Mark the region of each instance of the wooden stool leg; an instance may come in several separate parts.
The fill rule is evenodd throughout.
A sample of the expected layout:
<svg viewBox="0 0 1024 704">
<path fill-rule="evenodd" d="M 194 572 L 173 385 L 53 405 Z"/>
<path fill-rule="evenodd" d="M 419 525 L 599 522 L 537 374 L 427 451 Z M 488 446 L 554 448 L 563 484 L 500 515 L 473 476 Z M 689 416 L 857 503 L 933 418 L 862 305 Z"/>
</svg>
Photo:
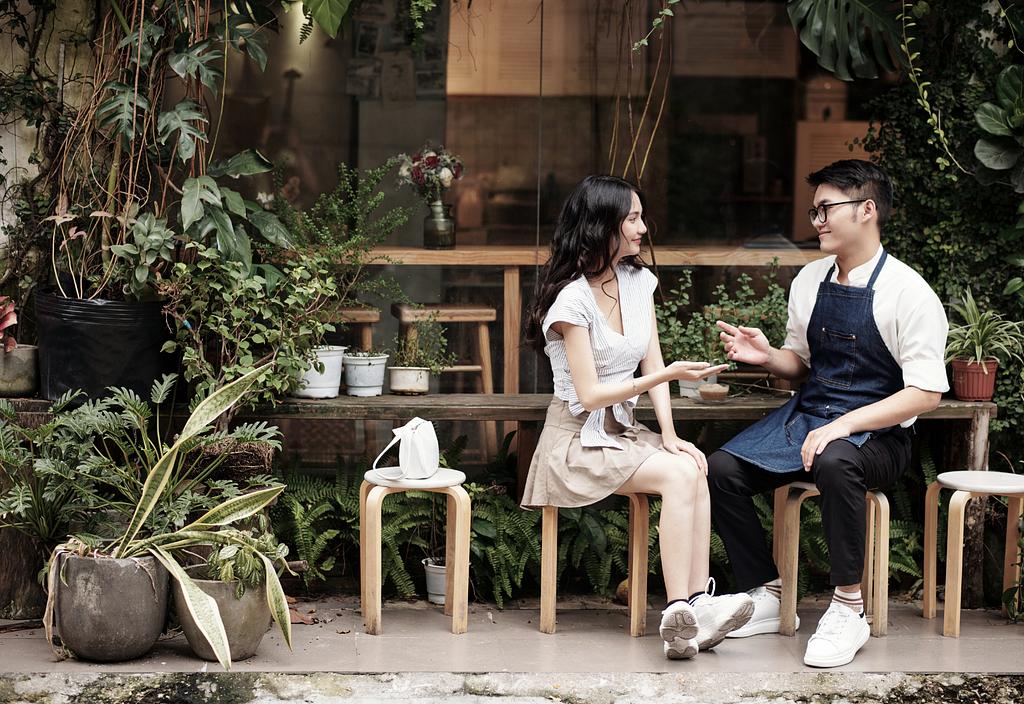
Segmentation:
<svg viewBox="0 0 1024 704">
<path fill-rule="evenodd" d="M 779 634 L 790 636 L 795 636 L 798 581 L 800 509 L 804 499 L 818 494 L 817 490 L 799 490 L 787 497 L 784 513 L 780 569 L 782 588 Z"/>
<path fill-rule="evenodd" d="M 865 547 L 862 574 L 861 588 L 863 605 L 866 617 L 871 617 L 874 613 L 874 603 L 873 598 L 875 594 L 873 576 L 874 557 L 876 548 L 875 540 L 876 536 L 875 527 L 875 505 L 872 499 L 872 492 L 868 491 L 866 495 Z"/>
<path fill-rule="evenodd" d="M 937 482 L 933 482 L 927 489 L 925 501 L 924 552 L 923 587 L 923 618 L 932 619 L 936 616 L 937 550 L 938 508 L 941 485 Z"/>
<path fill-rule="evenodd" d="M 949 523 L 947 533 L 946 579 L 943 635 L 949 637 L 959 637 L 962 578 L 963 543 L 965 529 L 964 524 L 966 505 L 972 496 L 972 492 L 956 491 L 950 501 L 949 512 Z"/>
<path fill-rule="evenodd" d="M 362 351 L 367 351 L 371 350 L 373 346 L 372 335 L 372 328 L 370 323 L 361 324 L 360 335 L 360 343 Z"/>
<path fill-rule="evenodd" d="M 361 606 L 365 622 L 366 634 L 378 635 L 382 632 L 381 617 L 381 584 L 382 580 L 381 567 L 381 506 L 383 499 L 389 492 L 387 487 L 373 486 L 367 494 L 364 511 L 362 515 L 361 531 L 366 531 L 361 541 L 365 549 L 365 557 L 362 561 L 364 573 L 364 579 L 361 587 L 362 599 Z"/>
<path fill-rule="evenodd" d="M 447 495 L 446 588 L 445 613 L 452 616 L 452 634 L 466 633 L 468 626 L 468 584 L 469 580 L 471 504 L 468 494 L 462 486 L 447 487 Z"/>
<path fill-rule="evenodd" d="M 478 337 L 477 342 L 479 361 L 481 368 L 481 376 L 484 393 L 489 394 L 494 393 L 493 374 L 491 360 L 489 334 L 487 322 L 479 322 L 478 327 Z M 485 439 L 485 444 L 488 460 L 498 452 L 498 444 L 496 428 L 496 422 L 488 421 L 484 423 Z"/>
<path fill-rule="evenodd" d="M 631 635 L 635 637 L 643 637 L 646 632 L 647 583 L 649 523 L 650 519 L 648 497 L 644 494 L 629 494 L 630 506 L 629 531 L 629 547 L 628 570 L 629 574 L 628 591 L 628 608 L 630 613 Z"/>
<path fill-rule="evenodd" d="M 367 561 L 368 557 L 366 548 L 367 542 L 366 532 L 367 530 L 367 522 L 366 509 L 367 495 L 373 485 L 364 480 L 360 486 L 359 503 L 360 573 L 360 599 L 361 609 L 365 608 L 363 605 L 367 603 L 368 599 L 367 594 Z"/>
<path fill-rule="evenodd" d="M 773 552 L 773 558 L 778 568 L 781 563 L 782 541 L 786 502 L 789 492 L 789 486 L 783 486 L 776 489 L 774 495 L 773 528 L 773 536 L 772 540 Z"/>
<path fill-rule="evenodd" d="M 889 523 L 890 517 L 890 508 L 886 497 L 880 492 L 872 492 L 874 508 L 874 534 L 873 599 L 874 603 L 872 629 L 872 635 L 879 637 L 887 636 L 888 602 Z"/>
<path fill-rule="evenodd" d="M 545 506 L 542 510 L 542 548 L 540 630 L 545 633 L 554 634 L 556 629 L 555 603 L 556 597 L 557 559 L 558 507 L 552 506 Z"/>
<path fill-rule="evenodd" d="M 1018 545 L 1020 538 L 1019 523 L 1024 507 L 1024 495 L 1008 496 L 1008 507 L 1006 537 L 1006 542 L 1004 550 L 1003 593 L 1013 587 L 1015 583 L 1020 583 L 1021 574 L 1018 556 L 1020 552 Z M 1002 616 L 1008 617 L 1006 606 L 1002 605 Z"/>
</svg>

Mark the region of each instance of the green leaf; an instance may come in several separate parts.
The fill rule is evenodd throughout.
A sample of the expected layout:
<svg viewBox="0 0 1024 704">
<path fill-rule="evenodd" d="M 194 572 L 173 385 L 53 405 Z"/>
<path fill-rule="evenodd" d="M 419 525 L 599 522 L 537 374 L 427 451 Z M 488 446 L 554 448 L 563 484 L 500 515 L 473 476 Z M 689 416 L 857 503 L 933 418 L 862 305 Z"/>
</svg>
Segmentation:
<svg viewBox="0 0 1024 704">
<path fill-rule="evenodd" d="M 1000 103 L 1006 111 L 1011 114 L 1019 113 L 1021 102 L 1024 97 L 1024 66 L 1016 65 L 1011 65 L 1001 71 L 996 81 L 996 94 Z"/>
<path fill-rule="evenodd" d="M 257 491 L 232 498 L 222 503 L 182 529 L 186 531 L 226 525 L 249 517 L 260 511 L 274 500 L 283 490 L 284 486 L 277 486 Z M 251 374 L 261 370 L 254 370 Z"/>
<path fill-rule="evenodd" d="M 148 99 L 135 93 L 128 85 L 115 81 L 109 81 L 103 85 L 102 90 L 111 91 L 114 95 L 101 103 L 97 109 L 97 116 L 110 113 L 98 123 L 103 127 L 112 127 L 113 134 L 121 134 L 129 141 L 134 140 L 136 123 L 142 117 L 138 113 L 150 110 Z"/>
<path fill-rule="evenodd" d="M 1006 170 L 1011 168 L 1016 164 L 1022 153 L 1021 147 L 1011 140 L 1005 139 L 986 139 L 979 139 L 975 146 L 974 154 L 983 165 L 989 168 L 999 170 Z"/>
<path fill-rule="evenodd" d="M 174 132 L 178 131 L 177 147 L 179 157 L 185 160 L 191 159 L 196 151 L 195 141 L 208 142 L 207 137 L 204 131 L 192 122 L 206 123 L 207 121 L 200 105 L 194 101 L 187 99 L 175 105 L 171 111 L 161 113 L 157 124 L 160 143 L 166 143 Z"/>
<path fill-rule="evenodd" d="M 206 51 L 208 47 L 214 43 L 215 39 L 210 38 L 189 47 L 183 51 L 172 53 L 168 60 L 168 65 L 180 78 L 199 76 L 202 83 L 216 95 L 217 91 L 217 81 L 224 78 L 222 71 L 216 67 L 216 63 L 224 57 L 221 51 Z"/>
<path fill-rule="evenodd" d="M 227 159 L 211 164 L 206 172 L 215 179 L 222 176 L 239 177 L 269 172 L 274 168 L 274 164 L 265 157 L 256 149 L 248 149 Z"/>
<path fill-rule="evenodd" d="M 341 25 L 343 19 L 348 10 L 352 0 L 304 0 L 304 4 L 308 7 L 315 22 L 332 38 L 336 36 Z"/>
<path fill-rule="evenodd" d="M 273 363 L 267 363 L 217 390 L 198 405 L 190 416 L 178 437 L 176 445 L 180 444 L 198 433 L 205 427 L 211 424 L 223 413 L 236 403 L 255 382 L 260 375 L 271 367 Z"/>
<path fill-rule="evenodd" d="M 180 586 L 187 607 L 196 625 L 206 639 L 221 665 L 228 671 L 231 667 L 231 656 L 227 637 L 215 598 L 201 590 L 172 556 L 160 548 L 154 546 L 149 549 L 150 553 L 163 564 Z"/>
<path fill-rule="evenodd" d="M 183 193 L 181 210 L 182 228 L 186 230 L 194 223 L 200 221 L 206 214 L 202 201 L 219 206 L 221 202 L 220 190 L 215 181 L 207 175 L 185 179 L 182 189 Z"/>
<path fill-rule="evenodd" d="M 890 0 L 846 0 L 840 3 L 833 0 L 789 0 L 787 9 L 794 30 L 799 32 L 800 41 L 817 56 L 819 65 L 832 72 L 843 81 L 855 78 L 877 78 L 879 66 L 886 72 L 893 73 L 896 69 L 886 45 L 898 48 L 903 42 L 901 23 L 898 19 L 898 8 L 892 10 Z M 869 36 L 871 51 L 868 44 Z"/>
<path fill-rule="evenodd" d="M 294 249 L 294 243 L 289 232 L 280 221 L 272 212 L 258 210 L 251 213 L 248 217 L 249 222 L 257 229 L 264 238 L 271 242 L 287 249 Z"/>
<path fill-rule="evenodd" d="M 1001 136 L 1014 136 L 1014 131 L 1010 125 L 1008 114 L 1005 109 L 988 102 L 982 104 L 974 114 L 975 121 L 981 129 L 990 134 Z"/>
</svg>

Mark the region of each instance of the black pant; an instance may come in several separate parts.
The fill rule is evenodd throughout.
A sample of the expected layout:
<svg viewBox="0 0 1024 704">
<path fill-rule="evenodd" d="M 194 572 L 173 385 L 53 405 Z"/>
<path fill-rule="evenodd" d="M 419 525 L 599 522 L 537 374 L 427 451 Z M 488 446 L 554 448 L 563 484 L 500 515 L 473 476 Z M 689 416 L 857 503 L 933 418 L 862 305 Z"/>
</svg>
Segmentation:
<svg viewBox="0 0 1024 704">
<path fill-rule="evenodd" d="M 780 473 L 769 472 L 719 449 L 710 456 L 708 481 L 711 498 L 712 522 L 724 542 L 739 589 L 745 591 L 774 580 L 779 574 L 751 497 L 796 481 L 814 481 L 820 493 L 820 505 L 825 538 L 830 554 L 830 584 L 837 586 L 859 584 L 862 578 L 865 544 L 866 507 L 865 496 L 867 490 L 883 487 L 897 480 L 908 468 L 911 455 L 910 437 L 905 430 L 896 428 L 864 443 L 860 448 L 844 440 L 834 440 L 815 460 L 811 472 L 800 471 Z"/>
</svg>

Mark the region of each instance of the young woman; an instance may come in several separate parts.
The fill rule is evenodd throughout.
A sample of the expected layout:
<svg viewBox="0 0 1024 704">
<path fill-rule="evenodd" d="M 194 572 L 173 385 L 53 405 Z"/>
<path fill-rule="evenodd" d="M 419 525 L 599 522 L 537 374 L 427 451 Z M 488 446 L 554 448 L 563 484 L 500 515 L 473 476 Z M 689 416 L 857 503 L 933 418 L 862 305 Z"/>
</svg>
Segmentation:
<svg viewBox="0 0 1024 704">
<path fill-rule="evenodd" d="M 532 463 L 522 504 L 526 508 L 546 506 L 575 507 L 592 504 L 618 491 L 654 494 L 662 496 L 659 536 L 668 603 L 660 626 L 667 658 L 688 658 L 721 642 L 728 632 L 745 624 L 754 608 L 747 594 L 714 597 L 708 576 L 710 516 L 706 458 L 698 448 L 676 436 L 672 420 L 668 382 L 673 379 L 698 380 L 727 368 L 694 361 L 674 361 L 666 367 L 660 349 L 652 301 L 657 278 L 638 262 L 645 227 L 643 194 L 628 182 L 610 175 L 590 175 L 578 183 L 564 204 L 551 244 L 551 256 L 539 275 L 534 299 L 527 311 L 524 342 L 549 356 L 554 378 L 554 395 Z M 633 409 L 640 393 L 650 394 L 661 430 L 660 435 L 633 421 Z M 638 364 L 642 375 L 634 377 Z"/>
</svg>

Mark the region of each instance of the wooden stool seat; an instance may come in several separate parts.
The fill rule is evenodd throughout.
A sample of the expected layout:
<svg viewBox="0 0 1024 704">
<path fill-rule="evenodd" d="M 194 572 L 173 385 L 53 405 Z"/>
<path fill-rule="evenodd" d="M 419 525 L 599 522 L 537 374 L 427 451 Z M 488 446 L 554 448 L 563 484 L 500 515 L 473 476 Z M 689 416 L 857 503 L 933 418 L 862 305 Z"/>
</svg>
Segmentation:
<svg viewBox="0 0 1024 704">
<path fill-rule="evenodd" d="M 649 518 L 649 500 L 646 494 L 620 493 L 630 499 L 629 526 L 628 588 L 628 607 L 630 615 L 630 632 L 633 637 L 643 637 L 646 631 Z M 556 630 L 556 605 L 558 546 L 558 506 L 544 506 L 542 510 L 542 552 L 540 630 L 545 633 L 554 634 Z"/>
<path fill-rule="evenodd" d="M 800 508 L 803 500 L 820 494 L 813 482 L 795 482 L 776 489 L 774 503 L 774 525 L 773 550 L 782 583 L 779 634 L 793 636 L 796 629 L 797 581 L 799 553 Z M 866 612 L 871 618 L 871 634 L 879 638 L 887 634 L 888 602 L 889 518 L 889 504 L 884 494 L 876 490 L 866 492 L 867 509 L 865 556 L 862 584 L 862 595 Z"/>
<path fill-rule="evenodd" d="M 477 323 L 476 356 L 471 364 L 460 363 L 443 369 L 444 372 L 459 372 L 479 374 L 480 384 L 479 390 L 488 394 L 494 393 L 488 324 L 497 320 L 497 311 L 492 307 L 466 303 L 431 303 L 418 306 L 401 303 L 393 303 L 391 309 L 392 314 L 399 320 L 399 334 L 407 339 L 416 336 L 414 323 L 427 321 L 432 319 L 439 323 Z M 488 458 L 497 453 L 498 448 L 496 423 L 492 421 L 484 422 L 484 450 Z"/>
<path fill-rule="evenodd" d="M 388 494 L 410 490 L 428 491 L 447 495 L 445 594 L 444 614 L 452 617 L 452 633 L 461 634 L 467 632 L 471 507 L 470 499 L 464 488 L 465 474 L 457 470 L 441 468 L 429 479 L 412 479 L 388 480 L 373 470 L 366 472 L 360 490 L 360 573 L 361 607 L 367 634 L 378 635 L 382 632 L 381 615 L 381 591 L 382 585 L 381 562 L 381 511 L 383 499 Z"/>
<path fill-rule="evenodd" d="M 962 589 L 964 525 L 967 503 L 972 498 L 993 495 L 1008 497 L 1006 540 L 1004 550 L 1003 587 L 1004 592 L 1020 581 L 1020 567 L 1018 559 L 1019 522 L 1024 506 L 1024 477 L 1002 472 L 978 471 L 952 471 L 939 474 L 936 481 L 930 485 L 926 493 L 925 520 L 923 617 L 929 620 L 936 616 L 936 589 L 937 537 L 939 492 L 944 488 L 955 491 L 950 500 L 947 536 L 945 604 L 944 609 L 943 636 L 959 638 Z M 1004 604 L 1002 614 L 1008 615 Z"/>
</svg>

